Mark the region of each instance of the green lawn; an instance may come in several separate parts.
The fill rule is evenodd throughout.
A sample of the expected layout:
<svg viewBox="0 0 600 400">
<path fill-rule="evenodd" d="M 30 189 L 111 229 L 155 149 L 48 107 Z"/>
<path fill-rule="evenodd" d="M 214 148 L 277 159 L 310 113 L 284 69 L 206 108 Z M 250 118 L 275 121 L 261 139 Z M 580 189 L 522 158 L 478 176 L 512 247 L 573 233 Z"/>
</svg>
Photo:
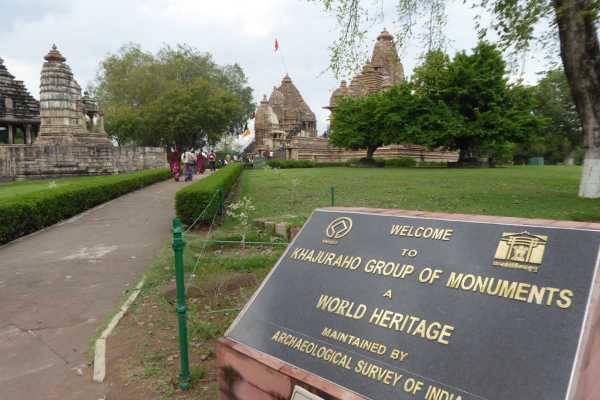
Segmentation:
<svg viewBox="0 0 600 400">
<path fill-rule="evenodd" d="M 22 196 L 27 194 L 49 190 L 54 188 L 75 187 L 84 182 L 103 181 L 101 180 L 111 179 L 114 175 L 109 176 L 78 177 L 36 180 L 12 182 L 6 183 L 0 183 L 0 202 L 16 196 Z"/>
<path fill-rule="evenodd" d="M 572 220 L 600 221 L 600 200 L 581 199 L 576 197 L 582 168 L 559 166 L 531 167 L 524 166 L 490 169 L 435 169 L 417 168 L 395 169 L 327 168 L 266 170 L 253 170 L 244 172 L 241 181 L 241 195 L 251 197 L 256 208 L 252 218 L 271 217 L 275 220 L 289 219 L 295 225 L 301 224 L 315 208 L 330 205 L 330 187 L 335 186 L 336 206 L 375 207 L 461 213 Z"/>
</svg>

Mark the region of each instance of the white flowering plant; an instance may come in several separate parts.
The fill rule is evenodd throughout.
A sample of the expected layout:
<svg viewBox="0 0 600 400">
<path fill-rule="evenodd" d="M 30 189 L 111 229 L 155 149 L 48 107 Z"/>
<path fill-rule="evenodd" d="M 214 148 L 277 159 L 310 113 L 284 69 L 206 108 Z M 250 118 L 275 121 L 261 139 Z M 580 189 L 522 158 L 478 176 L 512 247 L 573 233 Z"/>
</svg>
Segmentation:
<svg viewBox="0 0 600 400">
<path fill-rule="evenodd" d="M 237 202 L 230 204 L 227 208 L 227 215 L 237 221 L 241 229 L 242 241 L 242 245 L 245 245 L 245 240 L 247 233 L 249 229 L 249 217 L 250 213 L 256 209 L 249 197 L 245 196 Z"/>
</svg>

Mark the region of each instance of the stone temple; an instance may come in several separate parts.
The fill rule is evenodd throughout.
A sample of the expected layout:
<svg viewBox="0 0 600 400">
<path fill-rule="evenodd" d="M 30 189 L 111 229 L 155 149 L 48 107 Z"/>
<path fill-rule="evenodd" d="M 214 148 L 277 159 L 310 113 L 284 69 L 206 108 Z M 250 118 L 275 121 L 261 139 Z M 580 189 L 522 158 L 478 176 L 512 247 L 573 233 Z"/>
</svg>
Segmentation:
<svg viewBox="0 0 600 400">
<path fill-rule="evenodd" d="M 23 81 L 15 80 L 15 77 L 9 73 L 3 61 L 0 57 L 0 143 L 14 144 L 18 130 L 23 134 L 22 142 L 28 144 L 32 143 L 33 137 L 39 129 L 40 123 L 40 105 L 38 101 L 32 97 L 24 85 Z"/>
<path fill-rule="evenodd" d="M 332 93 L 329 106 L 324 108 L 334 110 L 337 99 L 343 96 L 358 97 L 367 95 L 388 89 L 403 82 L 405 78 L 403 66 L 398 56 L 395 45 L 393 41 L 393 36 L 385 30 L 378 36 L 370 61 L 365 64 L 361 73 L 352 79 L 351 83 L 348 87 L 346 81 L 341 81 L 341 86 Z"/>
<path fill-rule="evenodd" d="M 40 88 L 41 124 L 37 144 L 58 144 L 65 145 L 80 144 L 113 145 L 104 129 L 103 114 L 97 104 L 87 96 L 82 97 L 80 86 L 73 76 L 71 69 L 65 62 L 66 60 L 54 45 L 46 56 L 41 72 Z"/>
<path fill-rule="evenodd" d="M 68 176 L 114 174 L 162 167 L 166 167 L 166 152 L 164 148 L 128 146 L 119 147 L 114 146 L 104 128 L 104 115 L 100 106 L 86 94 L 82 95 L 81 90 L 63 56 L 54 45 L 44 58 L 40 80 L 40 102 L 36 101 L 27 91 L 21 81 L 16 81 L 0 61 L 0 181 L 6 180 Z M 25 133 L 24 144 L 15 144 L 15 135 L 17 128 Z"/>
<path fill-rule="evenodd" d="M 327 138 L 317 136 L 317 128 L 315 116 L 303 99 L 299 92 L 287 74 L 279 87 L 274 89 L 269 99 L 264 98 L 257 110 L 255 124 L 255 142 L 245 151 L 250 154 L 272 154 L 274 158 L 283 159 L 308 160 L 319 162 L 340 162 L 365 157 L 366 150 L 357 151 L 341 149 L 330 145 Z M 338 99 L 344 96 L 359 97 L 385 90 L 404 81 L 405 77 L 403 66 L 398 56 L 392 35 L 385 30 L 377 38 L 371 58 L 364 66 L 361 73 L 353 78 L 349 86 L 345 81 L 341 82 L 341 86 L 331 94 L 329 105 L 325 107 L 335 113 L 335 106 Z M 375 153 L 375 157 L 390 159 L 402 157 L 410 157 L 420 161 L 437 162 L 457 161 L 457 152 L 431 151 L 422 146 L 405 144 L 380 147 Z"/>
<path fill-rule="evenodd" d="M 263 153 L 277 151 L 276 158 L 285 158 L 285 151 L 286 147 L 294 137 L 317 138 L 316 116 L 306 103 L 287 73 L 279 87 L 274 87 L 269 99 L 264 96 L 256 112 L 255 123 L 255 140 L 253 148 L 257 153 Z"/>
<path fill-rule="evenodd" d="M 316 124 L 316 118 L 314 113 L 305 102 L 299 91 L 293 83 L 288 74 L 286 74 L 280 86 L 274 88 L 269 99 L 269 104 L 277 116 L 282 130 L 289 136 L 312 137 L 317 137 Z"/>
</svg>

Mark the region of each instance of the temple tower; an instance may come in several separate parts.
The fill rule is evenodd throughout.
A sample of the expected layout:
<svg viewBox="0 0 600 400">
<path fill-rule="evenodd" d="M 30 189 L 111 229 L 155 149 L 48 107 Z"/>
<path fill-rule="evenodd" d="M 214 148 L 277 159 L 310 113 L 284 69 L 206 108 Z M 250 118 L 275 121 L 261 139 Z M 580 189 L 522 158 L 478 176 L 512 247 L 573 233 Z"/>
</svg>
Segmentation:
<svg viewBox="0 0 600 400">
<path fill-rule="evenodd" d="M 273 110 L 277 115 L 281 129 L 289 136 L 298 136 L 317 137 L 316 122 L 316 117 L 304 100 L 301 94 L 292 81 L 287 73 L 284 77 L 280 86 L 275 88 L 270 97 L 270 104 Z"/>
<path fill-rule="evenodd" d="M 112 145 L 103 129 L 88 130 L 86 122 L 86 106 L 81 95 L 81 87 L 74 78 L 70 67 L 65 63 L 66 59 L 57 49 L 54 44 L 48 54 L 44 57 L 46 61 L 41 69 L 40 90 L 41 125 L 37 144 L 73 144 L 96 145 Z M 100 114 L 98 121 L 103 127 Z"/>
<path fill-rule="evenodd" d="M 332 94 L 330 100 L 330 104 L 325 108 L 333 110 L 339 97 L 343 96 L 360 97 L 384 90 L 388 89 L 403 82 L 405 78 L 403 66 L 400 61 L 392 35 L 384 29 L 377 38 L 370 61 L 365 64 L 361 73 L 353 78 L 349 86 L 343 82 L 341 87 L 335 90 Z"/>
</svg>

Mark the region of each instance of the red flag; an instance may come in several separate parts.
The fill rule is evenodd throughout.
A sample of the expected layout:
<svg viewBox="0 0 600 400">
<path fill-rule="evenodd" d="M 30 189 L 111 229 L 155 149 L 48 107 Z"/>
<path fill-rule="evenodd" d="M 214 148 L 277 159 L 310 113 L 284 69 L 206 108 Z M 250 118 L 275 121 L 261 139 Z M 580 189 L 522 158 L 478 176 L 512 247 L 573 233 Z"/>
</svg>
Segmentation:
<svg viewBox="0 0 600 400">
<path fill-rule="evenodd" d="M 277 52 L 279 48 L 279 43 L 276 37 L 274 44 L 274 51 Z"/>
</svg>

